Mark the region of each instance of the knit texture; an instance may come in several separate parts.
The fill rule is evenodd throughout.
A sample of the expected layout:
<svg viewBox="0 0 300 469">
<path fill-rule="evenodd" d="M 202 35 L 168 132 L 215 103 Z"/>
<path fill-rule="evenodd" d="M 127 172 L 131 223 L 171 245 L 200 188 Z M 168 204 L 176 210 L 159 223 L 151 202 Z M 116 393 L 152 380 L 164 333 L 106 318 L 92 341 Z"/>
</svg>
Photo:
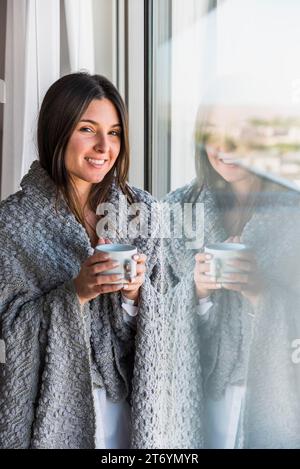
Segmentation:
<svg viewBox="0 0 300 469">
<path fill-rule="evenodd" d="M 0 240 L 1 244 L 0 265 L 0 309 L 1 333 L 6 345 L 6 364 L 0 364 L 0 448 L 95 448 L 95 414 L 92 395 L 92 360 L 104 384 L 108 397 L 115 402 L 128 398 L 133 404 L 133 445 L 146 447 L 154 440 L 154 436 L 144 434 L 147 421 L 153 422 L 153 414 L 157 412 L 148 396 L 156 388 L 154 363 L 151 354 L 155 354 L 156 338 L 156 319 L 159 315 L 159 295 L 157 289 L 161 282 L 161 256 L 159 239 L 137 237 L 133 239 L 118 237 L 112 241 L 135 245 L 139 251 L 147 255 L 147 272 L 145 281 L 140 293 L 139 314 L 136 332 L 123 321 L 120 293 L 101 295 L 85 305 L 82 312 L 79 304 L 72 279 L 76 277 L 82 264 L 94 252 L 85 230 L 76 220 L 63 200 L 55 211 L 56 189 L 54 183 L 36 160 L 21 184 L 22 190 L 11 196 L 0 204 Z M 135 201 L 143 201 L 146 211 L 150 211 L 153 198 L 146 192 L 133 188 Z M 117 209 L 120 191 L 115 183 L 111 188 L 109 200 Z M 90 317 L 90 335 L 86 331 L 83 315 Z"/>
<path fill-rule="evenodd" d="M 165 446 L 171 448 L 205 448 L 205 426 L 203 405 L 206 397 L 220 400 L 229 384 L 246 384 L 246 399 L 237 441 L 237 447 L 253 448 L 290 447 L 300 448 L 300 404 L 300 365 L 292 362 L 292 341 L 300 335 L 300 284 L 299 266 L 300 250 L 300 224 L 298 214 L 300 197 L 296 192 L 265 193 L 261 195 L 256 211 L 244 228 L 241 241 L 252 247 L 265 285 L 256 309 L 239 293 L 222 290 L 215 291 L 210 295 L 214 306 L 210 309 L 208 321 L 204 321 L 199 315 L 198 299 L 195 294 L 193 275 L 196 251 L 202 251 L 207 243 L 222 242 L 229 238 L 222 225 L 222 216 L 213 192 L 206 185 L 199 191 L 196 181 L 169 194 L 166 200 L 170 203 L 179 203 L 182 208 L 185 202 L 204 203 L 204 243 L 196 250 L 187 248 L 185 237 L 165 241 L 165 248 L 168 270 L 169 289 L 165 310 L 165 338 L 164 407 L 165 411 L 164 430 Z"/>
</svg>

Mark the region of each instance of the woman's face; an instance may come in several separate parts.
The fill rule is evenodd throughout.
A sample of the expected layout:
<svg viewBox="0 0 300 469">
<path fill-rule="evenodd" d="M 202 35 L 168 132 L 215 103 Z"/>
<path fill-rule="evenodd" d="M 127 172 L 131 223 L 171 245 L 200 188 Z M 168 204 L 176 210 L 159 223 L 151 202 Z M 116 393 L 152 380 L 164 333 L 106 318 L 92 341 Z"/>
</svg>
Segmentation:
<svg viewBox="0 0 300 469">
<path fill-rule="evenodd" d="M 72 134 L 67 145 L 65 156 L 65 163 L 66 169 L 73 180 L 77 188 L 84 188 L 97 183 L 101 182 L 106 175 L 114 165 L 119 154 L 121 146 L 121 136 L 122 130 L 121 123 L 116 108 L 112 102 L 105 98 L 92 100 Z"/>
<path fill-rule="evenodd" d="M 226 128 L 226 113 L 222 120 L 213 114 L 210 117 L 210 122 L 209 127 L 205 130 L 206 136 L 206 142 L 205 147 L 209 162 L 214 169 L 226 182 L 231 183 L 239 182 L 240 181 L 251 176 L 249 172 L 238 164 L 234 164 L 235 160 L 239 160 L 241 157 L 241 151 L 237 141 L 232 137 L 230 125 Z"/>
</svg>

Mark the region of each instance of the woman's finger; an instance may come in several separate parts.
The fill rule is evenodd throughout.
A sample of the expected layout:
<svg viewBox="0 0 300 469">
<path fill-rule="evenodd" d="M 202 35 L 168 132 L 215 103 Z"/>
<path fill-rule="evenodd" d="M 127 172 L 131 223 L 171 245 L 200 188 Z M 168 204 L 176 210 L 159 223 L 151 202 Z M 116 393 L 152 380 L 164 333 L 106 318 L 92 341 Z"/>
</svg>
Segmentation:
<svg viewBox="0 0 300 469">
<path fill-rule="evenodd" d="M 145 264 L 146 260 L 147 260 L 147 256 L 146 255 L 142 253 L 138 253 L 138 254 L 133 255 L 133 261 L 134 259 L 137 263 L 138 264 Z"/>
<path fill-rule="evenodd" d="M 132 279 L 133 280 L 126 284 L 128 288 L 128 290 L 134 290 L 138 288 L 143 284 L 145 280 L 145 276 L 142 274 L 140 275 L 138 275 Z"/>
<path fill-rule="evenodd" d="M 204 273 L 197 272 L 196 271 L 194 276 L 196 281 L 201 284 L 204 283 L 212 283 L 217 282 L 217 280 L 215 276 L 208 275 Z"/>
<path fill-rule="evenodd" d="M 88 267 L 94 264 L 99 263 L 106 261 L 111 258 L 110 257 L 109 254 L 104 252 L 99 251 L 95 251 L 97 252 L 91 256 L 86 260 L 85 265 Z"/>
<path fill-rule="evenodd" d="M 146 272 L 146 266 L 143 264 L 137 264 L 136 270 L 137 274 L 142 274 Z"/>
<path fill-rule="evenodd" d="M 211 254 L 207 253 L 198 253 L 195 255 L 195 259 L 197 263 L 203 263 L 209 261 L 213 259 L 213 256 Z"/>
<path fill-rule="evenodd" d="M 88 268 L 90 277 L 91 276 L 94 276 L 105 271 L 110 270 L 119 266 L 120 265 L 117 261 L 109 260 L 109 261 L 93 264 Z"/>
<path fill-rule="evenodd" d="M 224 283 L 236 283 L 236 284 L 240 283 L 247 284 L 249 281 L 249 274 L 247 273 L 223 273 L 222 276 L 222 283 L 224 280 Z"/>
<path fill-rule="evenodd" d="M 144 282 L 145 278 L 145 277 L 144 273 L 141 273 L 139 274 L 134 277 L 133 277 L 129 283 L 131 285 L 137 283 L 135 284 L 140 284 Z"/>
<path fill-rule="evenodd" d="M 244 260 L 252 263 L 256 263 L 255 258 L 252 252 L 250 251 L 240 251 L 237 256 L 234 260 Z"/>
<path fill-rule="evenodd" d="M 113 274 L 105 275 L 101 274 L 103 275 L 98 275 L 94 277 L 93 282 L 94 285 L 98 285 L 111 284 L 116 283 L 114 282 L 122 283 L 125 281 L 124 276 L 121 274 Z"/>
<path fill-rule="evenodd" d="M 204 290 L 213 290 L 220 289 L 222 288 L 222 284 L 217 282 L 211 282 L 209 283 L 201 283 L 197 284 L 199 288 L 202 288 Z"/>
<path fill-rule="evenodd" d="M 230 290 L 240 292 L 245 288 L 245 286 L 241 284 L 229 283 L 222 283 L 222 288 L 227 289 L 225 290 Z"/>
<path fill-rule="evenodd" d="M 237 271 L 252 272 L 254 271 L 254 268 L 253 263 L 248 260 L 243 259 L 235 259 L 237 260 L 228 261 L 226 264 L 226 266 L 231 267 L 237 270 Z"/>
<path fill-rule="evenodd" d="M 94 292 L 99 294 L 110 293 L 118 291 L 122 289 L 124 285 L 121 283 L 119 284 L 107 284 L 95 285 L 92 290 Z"/>
<path fill-rule="evenodd" d="M 210 263 L 197 263 L 195 269 L 196 272 L 198 273 L 202 273 L 206 272 L 209 273 L 211 268 L 211 267 Z"/>
</svg>

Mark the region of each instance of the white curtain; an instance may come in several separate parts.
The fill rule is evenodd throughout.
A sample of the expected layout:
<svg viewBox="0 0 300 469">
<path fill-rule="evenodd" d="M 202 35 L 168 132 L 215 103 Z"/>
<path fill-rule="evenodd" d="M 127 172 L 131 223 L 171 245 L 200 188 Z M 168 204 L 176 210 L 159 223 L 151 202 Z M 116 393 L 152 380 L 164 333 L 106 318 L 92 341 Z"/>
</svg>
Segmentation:
<svg viewBox="0 0 300 469">
<path fill-rule="evenodd" d="M 12 189 L 17 187 L 20 177 L 21 170 L 20 163 L 22 159 L 23 135 L 24 111 L 24 97 L 25 93 L 24 84 L 25 52 L 26 22 L 26 6 L 25 2 L 12 0 L 7 3 L 6 52 L 5 74 L 6 90 L 6 103 L 4 107 L 3 148 L 1 196 L 3 199 L 12 192 Z"/>
<path fill-rule="evenodd" d="M 95 65 L 94 39 L 93 24 L 93 0 L 64 0 L 69 51 L 69 56 L 71 72 L 75 72 L 81 70 L 85 70 L 94 73 Z"/>
<path fill-rule="evenodd" d="M 38 110 L 45 92 L 52 82 L 59 78 L 59 34 L 60 30 L 59 11 L 59 0 L 43 1 L 45 0 L 8 0 L 7 5 L 7 26 L 6 49 L 5 77 L 6 87 L 6 102 L 4 110 L 3 154 L 2 169 L 1 199 L 3 199 L 18 189 L 21 178 L 27 171 L 31 163 L 37 156 L 35 139 Z"/>
<path fill-rule="evenodd" d="M 7 5 L 7 26 L 5 76 L 6 88 L 6 103 L 4 107 L 4 120 L 1 194 L 2 200 L 19 189 L 20 180 L 28 170 L 33 160 L 37 159 L 36 131 L 38 112 L 44 95 L 50 85 L 60 77 L 61 68 L 67 73 L 82 70 L 94 71 L 93 6 L 93 0 L 64 0 L 70 69 L 61 63 L 60 12 L 61 0 L 8 0 Z"/>
</svg>

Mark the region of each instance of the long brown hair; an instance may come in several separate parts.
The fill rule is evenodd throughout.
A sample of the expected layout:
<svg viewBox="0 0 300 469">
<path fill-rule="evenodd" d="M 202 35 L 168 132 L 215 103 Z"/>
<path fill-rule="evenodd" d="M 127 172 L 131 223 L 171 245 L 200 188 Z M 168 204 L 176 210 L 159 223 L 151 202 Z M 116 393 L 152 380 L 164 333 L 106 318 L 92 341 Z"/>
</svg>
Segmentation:
<svg viewBox="0 0 300 469">
<path fill-rule="evenodd" d="M 86 205 L 95 213 L 98 204 L 106 201 L 114 179 L 131 204 L 133 201 L 133 194 L 127 183 L 129 164 L 128 114 L 123 99 L 113 84 L 106 78 L 100 75 L 92 75 L 80 72 L 67 75 L 56 81 L 49 89 L 44 98 L 39 115 L 38 124 L 38 151 L 40 164 L 48 173 L 57 187 L 57 202 L 62 195 L 77 220 L 85 227 L 84 208 L 81 206 L 76 188 L 66 169 L 64 158 L 67 145 L 72 134 L 81 117 L 91 102 L 96 99 L 100 100 L 105 98 L 111 101 L 117 111 L 122 128 L 120 152 L 114 165 L 101 182 L 92 186 Z"/>
</svg>

